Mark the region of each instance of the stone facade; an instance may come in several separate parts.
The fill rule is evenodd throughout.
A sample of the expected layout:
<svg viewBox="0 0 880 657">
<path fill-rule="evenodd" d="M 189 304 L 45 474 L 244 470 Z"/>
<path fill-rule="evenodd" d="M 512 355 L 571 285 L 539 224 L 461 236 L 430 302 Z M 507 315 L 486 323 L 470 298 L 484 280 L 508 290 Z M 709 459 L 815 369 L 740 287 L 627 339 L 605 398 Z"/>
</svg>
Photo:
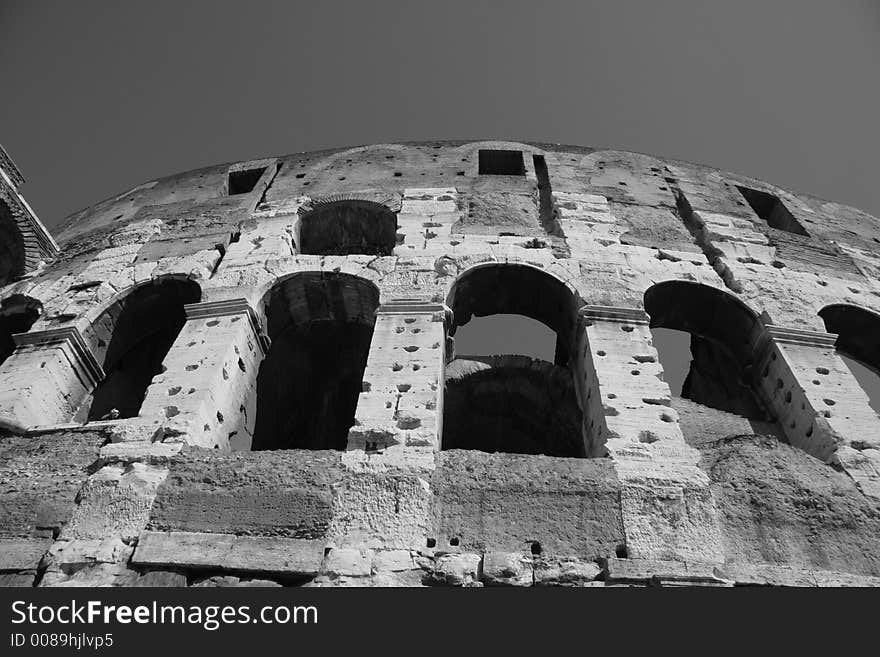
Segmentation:
<svg viewBox="0 0 880 657">
<path fill-rule="evenodd" d="M 880 418 L 842 356 L 880 371 L 880 221 L 865 212 L 708 167 L 626 152 L 566 146 L 489 141 L 373 145 L 215 166 L 146 183 L 67 218 L 54 241 L 21 212 L 18 171 L 3 174 L 7 258 L 16 258 L 0 288 L 0 499 L 0 583 L 27 586 L 353 586 L 880 585 Z M 553 363 L 513 354 L 457 355 L 454 333 L 474 316 L 523 314 L 547 325 L 557 336 Z M 693 361 L 683 392 L 673 396 L 651 334 L 657 327 L 689 332 Z"/>
</svg>

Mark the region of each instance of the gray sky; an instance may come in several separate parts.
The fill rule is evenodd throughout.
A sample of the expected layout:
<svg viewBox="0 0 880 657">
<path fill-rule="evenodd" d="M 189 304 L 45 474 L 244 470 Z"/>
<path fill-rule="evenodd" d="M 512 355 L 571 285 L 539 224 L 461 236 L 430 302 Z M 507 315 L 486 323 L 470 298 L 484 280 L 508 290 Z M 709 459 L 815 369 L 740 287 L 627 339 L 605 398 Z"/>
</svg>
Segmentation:
<svg viewBox="0 0 880 657">
<path fill-rule="evenodd" d="M 880 2 L 779 1 L 509 2 L 478 0 L 433 2 L 205 2 L 53 2 L 0 0 L 0 57 L 4 82 L 0 116 L 0 138 L 29 179 L 23 191 L 49 228 L 70 213 L 146 180 L 213 163 L 351 144 L 415 139 L 493 137 L 615 147 L 695 161 L 752 175 L 787 187 L 847 203 L 880 215 L 877 155 L 880 151 Z"/>
<path fill-rule="evenodd" d="M 0 138 L 29 180 L 22 191 L 50 230 L 70 213 L 150 179 L 215 163 L 339 146 L 403 140 L 497 138 L 613 147 L 704 163 L 880 213 L 878 158 L 880 151 L 880 3 L 876 0 L 603 1 L 529 2 L 475 0 L 434 2 L 363 0 L 349 2 L 157 1 L 144 2 L 0 0 L 0 59 L 4 86 L 0 108 Z M 510 338 L 538 346 L 542 330 L 522 323 Z M 465 329 L 460 342 L 498 341 L 491 330 Z"/>
</svg>

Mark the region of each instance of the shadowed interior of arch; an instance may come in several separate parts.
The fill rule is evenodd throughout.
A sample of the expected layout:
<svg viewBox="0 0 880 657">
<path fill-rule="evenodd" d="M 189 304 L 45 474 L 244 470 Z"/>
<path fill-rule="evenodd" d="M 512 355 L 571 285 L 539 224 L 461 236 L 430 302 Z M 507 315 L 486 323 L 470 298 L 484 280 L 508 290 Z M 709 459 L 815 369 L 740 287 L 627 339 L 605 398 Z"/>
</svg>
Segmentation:
<svg viewBox="0 0 880 657">
<path fill-rule="evenodd" d="M 0 201 L 0 286 L 5 285 L 19 277 L 25 272 L 26 262 L 24 243 L 21 233 L 8 208 L 4 202 Z"/>
<path fill-rule="evenodd" d="M 704 285 L 680 281 L 672 281 L 654 285 L 646 291 L 644 298 L 658 356 L 669 376 L 668 380 L 672 394 L 715 409 L 736 414 L 753 420 L 774 421 L 755 392 L 753 365 L 753 345 L 759 330 L 756 316 L 738 301 L 726 293 Z M 690 363 L 684 347 L 684 340 L 689 340 Z M 686 368 L 686 375 L 681 379 L 681 374 Z"/>
<path fill-rule="evenodd" d="M 357 254 L 383 256 L 390 256 L 396 244 L 397 215 L 383 204 L 364 200 L 337 200 L 320 203 L 302 214 L 300 226 L 298 248 L 300 253 L 310 255 L 352 255 Z"/>
<path fill-rule="evenodd" d="M 303 273 L 283 281 L 270 291 L 267 301 L 267 326 L 271 347 L 259 370 L 257 381 L 257 414 L 252 445 L 252 450 L 289 449 L 346 449 L 349 428 L 354 425 L 354 417 L 372 337 L 379 297 L 378 289 L 370 282 L 354 276 L 335 273 Z"/>
<path fill-rule="evenodd" d="M 92 327 L 96 347 L 106 349 L 103 361 L 105 378 L 94 390 L 77 415 L 77 419 L 91 421 L 105 419 L 127 418 L 137 416 L 153 377 L 162 372 L 162 362 L 186 321 L 184 305 L 199 302 L 202 290 L 194 281 L 174 279 L 161 279 L 137 288 L 102 314 Z M 101 334 L 109 336 L 109 343 L 103 338 Z"/>
<path fill-rule="evenodd" d="M 874 368 L 856 359 L 849 356 L 845 353 L 841 353 L 841 358 L 850 370 L 858 382 L 860 386 L 868 396 L 869 405 L 880 415 L 880 369 Z"/>
<path fill-rule="evenodd" d="M 454 359 L 446 367 L 442 448 L 575 457 L 585 457 L 581 410 L 577 401 L 570 364 L 577 304 L 574 296 L 562 282 L 537 269 L 520 265 L 493 265 L 474 269 L 460 277 L 448 298 L 453 314 Z"/>
<path fill-rule="evenodd" d="M 827 331 L 838 335 L 836 346 L 839 354 L 869 398 L 870 406 L 880 414 L 880 315 L 859 307 L 842 304 L 833 304 L 822 309 L 819 314 L 826 326 Z"/>
<path fill-rule="evenodd" d="M 14 296 L 0 302 L 0 365 L 15 351 L 14 334 L 28 331 L 40 315 L 40 306 L 38 302 L 21 296 Z"/>
</svg>

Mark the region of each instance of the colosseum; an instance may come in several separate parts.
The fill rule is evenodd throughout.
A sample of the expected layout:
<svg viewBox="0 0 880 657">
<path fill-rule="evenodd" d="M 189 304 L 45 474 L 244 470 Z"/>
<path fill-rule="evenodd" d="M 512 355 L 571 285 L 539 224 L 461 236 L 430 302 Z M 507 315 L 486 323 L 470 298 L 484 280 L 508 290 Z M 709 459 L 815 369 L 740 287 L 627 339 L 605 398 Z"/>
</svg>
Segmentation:
<svg viewBox="0 0 880 657">
<path fill-rule="evenodd" d="M 880 220 L 860 210 L 705 166 L 622 151 L 539 143 L 446 141 L 363 146 L 217 165 L 147 182 L 70 216 L 50 235 L 21 195 L 22 175 L 4 151 L 0 160 L 0 582 L 8 586 L 864 586 L 880 584 L 880 396 L 870 393 L 880 365 Z M 465 338 L 474 325 L 513 314 L 538 325 L 551 339 L 543 358 L 517 349 L 500 330 L 478 349 Z M 686 337 L 684 350 L 664 352 L 662 335 Z"/>
</svg>

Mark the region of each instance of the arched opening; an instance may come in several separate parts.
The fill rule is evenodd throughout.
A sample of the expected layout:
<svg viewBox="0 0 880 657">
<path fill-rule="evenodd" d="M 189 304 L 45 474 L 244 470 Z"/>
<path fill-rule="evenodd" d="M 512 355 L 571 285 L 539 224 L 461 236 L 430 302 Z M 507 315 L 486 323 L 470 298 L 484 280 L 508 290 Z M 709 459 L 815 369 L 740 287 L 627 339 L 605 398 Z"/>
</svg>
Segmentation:
<svg viewBox="0 0 880 657">
<path fill-rule="evenodd" d="M 839 353 L 867 395 L 872 408 L 880 414 L 880 315 L 865 309 L 844 304 L 834 304 L 824 308 L 818 313 L 824 322 L 828 332 L 838 334 L 836 346 Z"/>
<path fill-rule="evenodd" d="M 175 279 L 159 279 L 137 288 L 104 312 L 90 329 L 87 339 L 99 350 L 106 347 L 103 363 L 105 378 L 95 389 L 79 415 L 85 415 L 88 421 L 134 417 L 138 415 L 148 387 L 153 377 L 162 372 L 162 362 L 186 321 L 184 305 L 200 302 L 202 289 L 194 281 Z M 100 336 L 110 335 L 109 344 Z"/>
<path fill-rule="evenodd" d="M 580 407 L 578 403 L 570 366 L 578 305 L 576 297 L 563 282 L 539 269 L 525 265 L 494 264 L 473 268 L 456 281 L 447 299 L 454 318 L 449 333 L 454 337 L 453 359 L 446 367 L 442 448 L 574 457 L 585 457 Z"/>
<path fill-rule="evenodd" d="M 353 255 L 358 254 L 380 256 L 390 256 L 396 244 L 397 216 L 386 205 L 364 200 L 338 200 L 316 204 L 301 216 L 299 235 L 299 252 L 308 255 Z"/>
<path fill-rule="evenodd" d="M 375 285 L 364 279 L 347 274 L 310 272 L 296 275 L 274 286 L 265 299 L 267 326 L 271 347 L 259 370 L 257 381 L 257 413 L 252 450 L 285 449 L 345 449 L 349 430 L 353 424 L 375 322 L 375 314 L 379 301 L 379 292 Z"/>
<path fill-rule="evenodd" d="M 449 295 L 448 304 L 454 316 L 450 334 L 456 337 L 456 353 L 469 353 L 458 345 L 458 329 L 483 318 L 515 315 L 530 319 L 543 325 L 553 333 L 553 363 L 565 367 L 569 361 L 578 306 L 574 296 L 564 283 L 544 272 L 531 266 L 508 264 L 493 264 L 474 268 L 462 275 L 455 284 Z M 542 345 L 537 345 L 524 341 L 519 346 L 523 351 L 495 351 L 485 355 L 504 353 L 527 353 L 535 349 L 547 349 Z M 529 327 L 516 333 L 521 336 L 540 335 Z M 496 336 L 502 340 L 509 340 L 509 336 Z"/>
<path fill-rule="evenodd" d="M 15 351 L 14 334 L 27 332 L 38 318 L 42 310 L 41 305 L 38 301 L 22 295 L 15 295 L 0 302 L 0 365 Z"/>
<path fill-rule="evenodd" d="M 681 384 L 680 397 L 719 410 L 762 421 L 772 421 L 756 393 L 753 381 L 754 345 L 760 332 L 757 316 L 738 300 L 723 291 L 701 284 L 679 281 L 670 281 L 651 286 L 644 295 L 645 310 L 650 315 L 650 324 L 661 363 L 672 372 L 687 368 L 687 373 Z M 688 356 L 682 336 L 673 332 L 689 333 L 690 363 L 686 365 Z M 672 332 L 660 332 L 656 329 L 668 329 Z"/>
<path fill-rule="evenodd" d="M 0 199 L 0 286 L 6 285 L 24 274 L 26 270 L 26 260 L 23 237 L 7 205 Z"/>
</svg>

